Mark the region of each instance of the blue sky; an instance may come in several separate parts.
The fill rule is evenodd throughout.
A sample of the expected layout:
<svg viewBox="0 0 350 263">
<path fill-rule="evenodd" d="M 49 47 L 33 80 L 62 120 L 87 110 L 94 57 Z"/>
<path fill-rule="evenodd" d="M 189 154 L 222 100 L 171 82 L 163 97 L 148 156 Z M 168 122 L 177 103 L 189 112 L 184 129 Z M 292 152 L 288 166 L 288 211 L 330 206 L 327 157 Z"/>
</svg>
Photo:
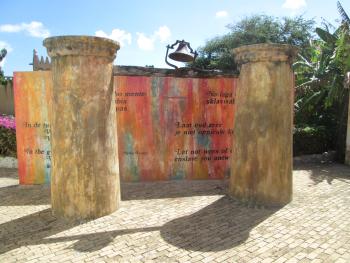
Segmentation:
<svg viewBox="0 0 350 263">
<path fill-rule="evenodd" d="M 42 44 L 43 39 L 48 36 L 67 35 L 95 35 L 108 37 L 118 40 L 122 44 L 114 63 L 118 65 L 136 65 L 140 66 L 151 65 L 158 67 L 166 67 L 164 60 L 166 45 L 174 43 L 177 39 L 189 41 L 194 49 L 205 44 L 205 41 L 213 37 L 227 33 L 226 24 L 234 23 L 246 16 L 254 14 L 263 14 L 281 17 L 303 14 L 305 18 L 315 18 L 319 23 L 324 18 L 335 25 L 339 16 L 336 5 L 336 0 L 260 0 L 179 0 L 175 1 L 157 0 L 144 1 L 140 0 L 117 1 L 99 0 L 34 0 L 30 1 L 6 0 L 1 2 L 0 29 L 0 49 L 4 47 L 9 51 L 5 60 L 1 63 L 1 67 L 5 71 L 5 75 L 12 76 L 14 71 L 31 71 L 29 64 L 32 60 L 33 49 L 37 50 L 39 55 L 46 56 L 46 51 Z M 350 13 L 350 4 L 348 0 L 340 0 L 346 12 Z"/>
</svg>

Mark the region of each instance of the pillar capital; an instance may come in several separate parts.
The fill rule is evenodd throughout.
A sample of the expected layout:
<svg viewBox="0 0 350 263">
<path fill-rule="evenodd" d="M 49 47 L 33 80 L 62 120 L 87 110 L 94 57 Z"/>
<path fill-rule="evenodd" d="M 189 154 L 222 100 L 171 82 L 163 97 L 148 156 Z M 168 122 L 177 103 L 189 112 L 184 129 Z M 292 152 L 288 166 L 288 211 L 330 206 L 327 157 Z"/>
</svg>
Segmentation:
<svg viewBox="0 0 350 263">
<path fill-rule="evenodd" d="M 115 58 L 116 51 L 119 50 L 120 46 L 118 42 L 106 38 L 87 36 L 58 36 L 56 37 L 51 37 L 44 40 L 43 44 L 47 49 L 48 55 L 53 58 L 60 56 L 69 56 L 67 55 L 76 56 L 87 56 L 106 57 L 112 60 Z"/>
<path fill-rule="evenodd" d="M 287 62 L 291 63 L 296 56 L 298 52 L 298 48 L 294 46 L 286 44 L 275 44 L 273 43 L 269 44 L 261 44 L 247 45 L 243 46 L 233 49 L 233 53 L 235 57 L 235 61 L 240 65 L 247 63 L 260 62 Z"/>
</svg>

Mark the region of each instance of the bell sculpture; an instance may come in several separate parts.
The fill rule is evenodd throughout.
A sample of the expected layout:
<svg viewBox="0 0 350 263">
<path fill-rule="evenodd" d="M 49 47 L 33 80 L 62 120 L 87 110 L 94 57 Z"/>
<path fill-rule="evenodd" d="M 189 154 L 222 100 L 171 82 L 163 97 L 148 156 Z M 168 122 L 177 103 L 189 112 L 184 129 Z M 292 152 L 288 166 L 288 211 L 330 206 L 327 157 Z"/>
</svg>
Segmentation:
<svg viewBox="0 0 350 263">
<path fill-rule="evenodd" d="M 178 39 L 174 44 L 170 45 L 167 46 L 167 50 L 165 58 L 165 61 L 168 65 L 177 69 L 178 68 L 176 65 L 169 63 L 167 59 L 168 57 L 173 60 L 175 61 L 187 63 L 185 62 L 194 62 L 198 54 L 197 52 L 193 50 L 190 46 L 190 43 L 183 40 L 179 41 Z M 169 51 L 169 49 L 173 49 L 177 45 L 178 45 L 177 49 L 173 52 L 168 55 Z"/>
</svg>

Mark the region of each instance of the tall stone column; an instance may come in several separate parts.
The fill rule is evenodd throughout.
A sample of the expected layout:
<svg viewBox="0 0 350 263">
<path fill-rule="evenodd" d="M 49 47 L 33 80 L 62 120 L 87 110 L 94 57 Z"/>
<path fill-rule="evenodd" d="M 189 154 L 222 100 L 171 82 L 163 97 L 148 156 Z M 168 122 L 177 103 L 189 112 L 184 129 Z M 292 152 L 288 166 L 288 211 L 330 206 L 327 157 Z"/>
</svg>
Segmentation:
<svg viewBox="0 0 350 263">
<path fill-rule="evenodd" d="M 293 114 L 294 77 L 291 65 L 292 59 L 297 55 L 297 49 L 289 45 L 275 44 L 259 44 L 255 45 L 243 46 L 233 50 L 236 62 L 240 65 L 240 73 L 236 95 L 235 124 L 234 128 L 232 165 L 230 183 L 230 194 L 243 201 L 266 205 L 281 205 L 290 202 L 292 198 L 292 136 Z"/>
<path fill-rule="evenodd" d="M 116 52 L 119 48 L 119 44 L 111 40 L 96 37 L 80 36 L 62 36 L 45 39 L 43 43 L 52 59 L 52 75 L 53 81 L 51 127 L 52 161 L 51 196 L 52 211 L 55 215 L 75 219 L 84 219 L 95 218 L 112 213 L 118 208 L 120 198 L 119 171 L 116 131 L 116 116 L 112 69 Z"/>
<path fill-rule="evenodd" d="M 345 164 L 350 165 L 350 94 L 349 96 L 348 112 L 347 127 L 346 143 L 345 156 Z M 348 72 L 349 76 L 348 82 L 350 82 L 350 72 L 349 74 Z"/>
</svg>

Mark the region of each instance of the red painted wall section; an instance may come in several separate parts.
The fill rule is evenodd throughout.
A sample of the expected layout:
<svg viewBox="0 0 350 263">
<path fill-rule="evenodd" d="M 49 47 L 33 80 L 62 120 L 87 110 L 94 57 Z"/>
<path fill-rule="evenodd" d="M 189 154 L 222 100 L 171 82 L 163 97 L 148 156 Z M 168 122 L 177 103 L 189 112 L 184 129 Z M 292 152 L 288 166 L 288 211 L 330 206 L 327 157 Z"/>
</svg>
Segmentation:
<svg viewBox="0 0 350 263">
<path fill-rule="evenodd" d="M 181 179 L 221 179 L 230 174 L 230 162 L 232 147 L 232 133 L 234 121 L 234 104 L 236 84 L 236 78 L 213 78 L 209 79 L 191 78 L 157 77 L 142 77 L 118 76 L 115 80 L 116 94 L 119 154 L 121 178 L 125 181 L 133 181 Z"/>
</svg>

